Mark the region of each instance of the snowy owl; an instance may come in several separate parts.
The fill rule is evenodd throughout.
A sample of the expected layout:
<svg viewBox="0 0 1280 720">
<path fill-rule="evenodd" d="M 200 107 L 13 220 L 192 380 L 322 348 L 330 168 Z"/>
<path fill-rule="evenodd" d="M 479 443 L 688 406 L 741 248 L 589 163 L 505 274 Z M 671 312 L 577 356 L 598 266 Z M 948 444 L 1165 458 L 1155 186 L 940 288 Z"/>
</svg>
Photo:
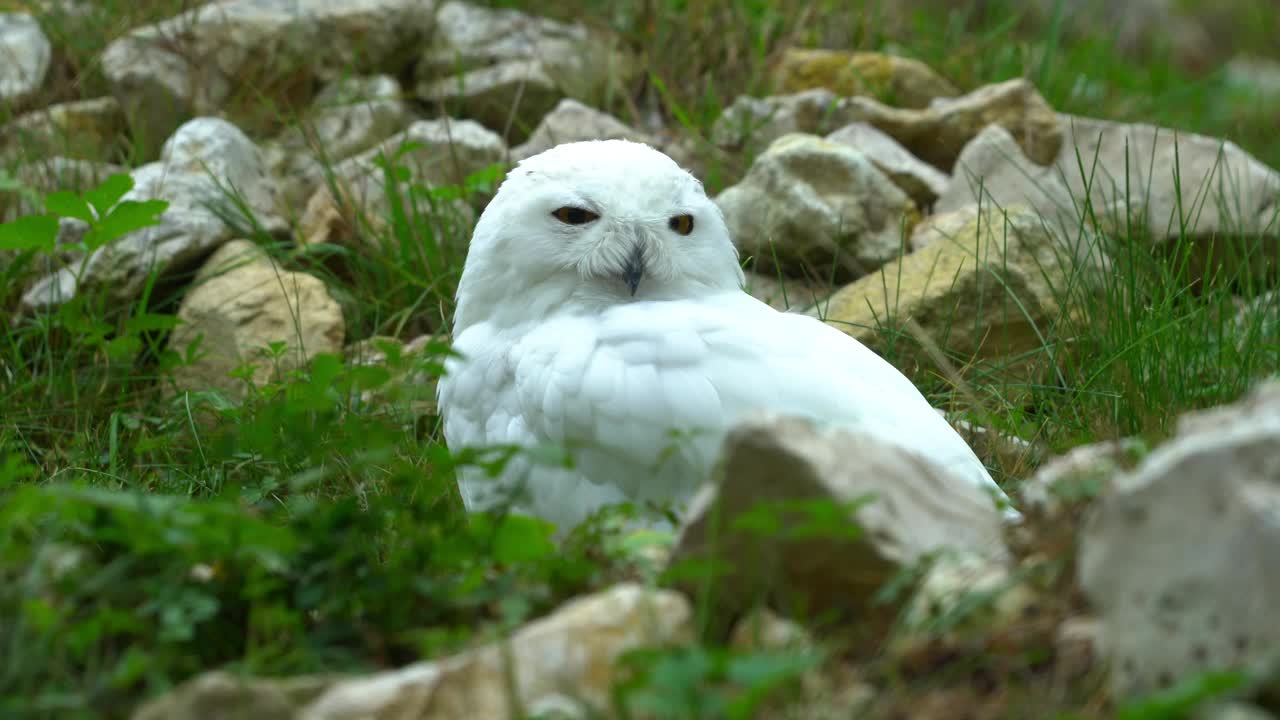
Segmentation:
<svg viewBox="0 0 1280 720">
<path fill-rule="evenodd" d="M 855 339 L 812 317 L 777 311 L 743 291 L 744 274 L 719 208 L 706 196 L 700 182 L 664 154 L 644 144 L 611 139 L 562 144 L 521 162 L 506 178 L 476 225 L 458 287 L 451 356 L 437 390 L 445 438 L 450 449 L 508 446 L 563 448 L 572 464 L 545 462 L 546 453 L 515 453 L 493 478 L 479 467 L 461 467 L 458 480 L 465 506 L 474 512 L 508 502 L 512 511 L 536 515 L 567 529 L 605 504 L 659 502 L 681 507 L 707 478 L 726 432 L 743 416 L 761 410 L 804 416 L 826 426 L 862 431 L 922 454 L 1004 497 L 977 456 L 904 375 Z"/>
</svg>

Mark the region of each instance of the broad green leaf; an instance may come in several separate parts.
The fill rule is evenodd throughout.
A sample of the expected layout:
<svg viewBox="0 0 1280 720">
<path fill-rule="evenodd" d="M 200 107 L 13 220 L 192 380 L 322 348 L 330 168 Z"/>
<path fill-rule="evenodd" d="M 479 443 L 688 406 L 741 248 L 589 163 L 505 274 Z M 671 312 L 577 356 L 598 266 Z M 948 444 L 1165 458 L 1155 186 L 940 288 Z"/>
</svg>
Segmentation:
<svg viewBox="0 0 1280 720">
<path fill-rule="evenodd" d="M 76 194 L 66 191 L 60 191 L 49 194 L 45 199 L 45 207 L 49 212 L 59 216 L 78 219 L 88 223 L 93 223 L 96 219 L 88 203 Z"/>
<path fill-rule="evenodd" d="M 528 516 L 508 515 L 503 517 L 494 535 L 493 544 L 493 556 L 498 563 L 511 564 L 534 561 L 551 556 L 556 550 L 551 538 L 555 526 L 542 520 Z"/>
<path fill-rule="evenodd" d="M 134 187 L 133 178 L 128 174 L 119 173 L 111 175 L 95 188 L 85 192 L 84 197 L 97 211 L 100 216 L 105 216 L 110 208 L 116 204 L 126 193 Z"/>
<path fill-rule="evenodd" d="M 157 224 L 159 216 L 169 207 L 167 201 L 159 200 L 125 201 L 118 204 L 87 233 L 84 240 L 87 249 L 91 251 L 106 245 L 127 234 Z"/>
<path fill-rule="evenodd" d="M 133 334 L 146 332 L 172 330 L 181 322 L 176 315 L 145 313 L 130 318 L 125 322 L 126 334 Z"/>
<path fill-rule="evenodd" d="M 45 215 L 28 215 L 8 223 L 0 224 L 0 250 L 34 250 L 51 253 L 55 248 L 59 225 L 56 217 Z"/>
</svg>

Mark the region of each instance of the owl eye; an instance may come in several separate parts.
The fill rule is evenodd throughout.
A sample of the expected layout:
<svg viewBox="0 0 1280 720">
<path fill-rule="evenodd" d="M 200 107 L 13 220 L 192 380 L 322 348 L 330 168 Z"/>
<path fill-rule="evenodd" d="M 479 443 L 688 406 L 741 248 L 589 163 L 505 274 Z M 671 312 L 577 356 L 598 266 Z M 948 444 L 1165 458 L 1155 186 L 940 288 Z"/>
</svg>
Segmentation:
<svg viewBox="0 0 1280 720">
<path fill-rule="evenodd" d="M 553 216 L 564 223 L 572 225 L 583 225 L 599 218 L 598 214 L 582 208 L 565 206 L 557 209 L 552 212 Z"/>
<path fill-rule="evenodd" d="M 690 235 L 694 228 L 694 219 L 692 215 L 687 214 L 672 217 L 669 222 L 669 227 L 675 232 L 684 236 Z"/>
</svg>

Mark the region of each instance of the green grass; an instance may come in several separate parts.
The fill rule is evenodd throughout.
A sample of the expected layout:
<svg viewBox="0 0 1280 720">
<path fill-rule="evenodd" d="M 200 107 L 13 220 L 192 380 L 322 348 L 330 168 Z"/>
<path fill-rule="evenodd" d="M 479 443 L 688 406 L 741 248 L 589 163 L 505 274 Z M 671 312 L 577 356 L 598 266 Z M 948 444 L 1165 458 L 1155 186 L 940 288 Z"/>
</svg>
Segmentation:
<svg viewBox="0 0 1280 720">
<path fill-rule="evenodd" d="M 544 524 L 520 518 L 464 516 L 452 474 L 459 463 L 501 463 L 503 454 L 455 457 L 444 448 L 434 416 L 412 410 L 420 396 L 394 379 L 406 374 L 438 375 L 445 345 L 437 342 L 417 357 L 391 355 L 387 368 L 347 366 L 332 356 L 248 390 L 244 404 L 231 404 L 214 392 L 174 394 L 169 376 L 189 352 L 166 344 L 188 278 L 152 283 L 140 299 L 122 306 L 93 291 L 53 313 L 7 319 L 0 336 L 0 714 L 6 717 L 114 717 L 204 669 L 220 667 L 263 675 L 374 670 L 447 653 L 546 611 L 571 596 L 646 572 L 605 516 L 554 545 Z M 612 3 L 580 0 L 555 6 L 554 13 L 618 30 L 641 54 L 646 73 L 608 108 L 636 125 L 652 109 L 681 133 L 704 142 L 714 117 L 740 93 L 767 94 L 769 64 L 786 44 L 899 50 L 924 60 L 962 88 L 1028 76 L 1057 110 L 1151 123 L 1232 139 L 1271 166 L 1280 166 L 1275 104 L 1226 85 L 1219 71 L 1192 77 L 1160 53 L 1129 58 L 1102 39 L 1069 34 L 1056 24 L 1033 26 L 1009 2 L 919 11 L 889 21 L 890 5 L 808 2 L 784 7 L 757 0 Z M 1034 364 L 1002 367 L 951 354 L 945 367 L 923 367 L 912 376 L 937 405 L 971 412 L 980 423 L 1064 450 L 1082 443 L 1136 435 L 1154 443 L 1167 436 L 1178 413 L 1234 400 L 1258 379 L 1280 371 L 1280 298 L 1244 264 L 1197 282 L 1196 244 L 1182 237 L 1155 254 L 1143 227 L 1090 237 L 1114 262 L 1099 288 L 1070 290 L 1077 312 L 1039 329 L 1045 339 Z M 470 226 L 447 208 L 452 197 L 484 197 L 498 176 L 481 173 L 459 188 L 431 189 L 396 183 L 391 213 L 359 224 L 366 252 L 334 245 L 299 249 L 248 226 L 241 229 L 281 264 L 323 277 L 344 309 L 349 342 L 378 335 L 405 339 L 445 331 Z M 628 689 L 637 704 L 675 716 L 753 717 L 765 689 L 787 691 L 809 658 L 732 652 L 712 636 L 692 650 L 639 653 Z M 996 673 L 1010 717 L 1042 700 L 1051 682 L 1028 657 L 1052 645 L 1051 626 L 1013 656 L 956 651 L 924 672 L 855 650 L 835 631 L 824 645 L 830 655 L 862 663 L 901 709 Z M 107 89 L 93 58 L 116 33 L 183 8 L 179 0 L 95 3 L 92 33 L 50 19 L 62 61 L 41 103 L 101 96 Z M 0 309 L 14 308 L 25 285 L 51 263 L 48 220 L 0 231 Z M 1098 717 L 1097 687 L 1085 683 L 1055 697 L 1053 710 Z M 1265 51 L 1249 11 L 1241 11 L 1240 41 Z M 147 159 L 127 140 L 102 160 L 134 163 Z M 73 194 L 59 194 L 49 209 L 72 215 L 82 211 Z M 711 166 L 708 190 L 718 190 L 733 174 Z M 1266 311 L 1236 321 L 1239 304 L 1260 301 Z M 293 113 L 275 107 L 263 124 L 288 125 Z M 1094 229 L 1093 209 L 1085 208 L 1080 228 Z M 1016 479 L 1027 467 L 994 468 Z M 1045 583 L 1069 588 L 1061 573 Z"/>
</svg>

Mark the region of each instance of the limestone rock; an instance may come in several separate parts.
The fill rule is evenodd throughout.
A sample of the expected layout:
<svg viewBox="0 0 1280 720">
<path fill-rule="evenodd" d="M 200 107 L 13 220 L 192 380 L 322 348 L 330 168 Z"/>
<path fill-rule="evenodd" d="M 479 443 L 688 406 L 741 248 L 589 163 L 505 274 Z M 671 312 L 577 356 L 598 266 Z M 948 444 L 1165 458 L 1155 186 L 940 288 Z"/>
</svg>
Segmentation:
<svg viewBox="0 0 1280 720">
<path fill-rule="evenodd" d="M 988 492 L 953 475 L 912 452 L 857 433 L 821 430 L 805 419 L 764 415 L 741 422 L 725 439 L 720 477 L 701 491 L 691 503 L 672 558 L 672 566 L 715 568 L 712 596 L 723 614 L 765 598 L 779 607 L 803 609 L 807 617 L 829 611 L 855 614 L 866 627 L 884 630 L 894 609 L 875 604 L 872 598 L 884 584 L 931 553 L 947 549 L 1003 563 L 1009 559 L 1001 533 L 1001 516 Z M 683 576 L 690 587 L 702 587 L 707 578 L 693 570 Z"/>
<path fill-rule="evenodd" d="M 996 124 L 1008 130 L 1031 160 L 1046 166 L 1056 160 L 1063 143 L 1063 131 L 1057 115 L 1030 83 L 1022 78 L 982 87 L 968 94 L 952 99 L 940 99 L 923 109 L 901 109 L 888 106 L 868 98 L 858 97 L 848 99 L 842 113 L 848 122 L 860 121 L 872 125 L 894 138 L 919 158 L 945 171 L 950 171 L 965 145 L 989 125 Z"/>
<path fill-rule="evenodd" d="M 957 211 L 972 205 L 996 208 L 1005 208 L 1019 205 L 1028 207 L 1043 217 L 1050 226 L 1064 233 L 1075 232 L 1080 214 L 1065 183 L 1059 176 L 1057 168 L 1038 165 L 1026 157 L 1012 135 L 1000 125 L 989 125 L 965 146 L 955 164 L 950 183 L 940 195 L 934 209 L 938 213 Z"/>
<path fill-rule="evenodd" d="M 783 311 L 809 307 L 828 298 L 834 289 L 826 282 L 794 278 L 784 278 L 780 279 L 776 276 L 748 270 L 745 274 L 744 291 L 775 309 Z"/>
<path fill-rule="evenodd" d="M 297 720 L 391 720 L 408 717 L 424 720 L 463 718 L 486 718 L 496 720 L 518 717 L 508 700 L 508 666 L 514 673 L 515 698 L 524 709 L 557 705 L 578 709 L 566 694 L 599 710 L 608 706 L 614 664 L 622 653 L 638 648 L 688 640 L 692 633 L 692 610 L 686 598 L 672 591 L 647 589 L 637 584 L 625 584 L 569 602 L 550 615 L 526 625 L 505 642 L 506 648 L 495 643 L 442 660 L 418 663 L 399 670 L 340 683 L 301 712 Z"/>
<path fill-rule="evenodd" d="M 893 106 L 907 108 L 925 108 L 936 98 L 954 97 L 959 94 L 958 90 L 924 63 L 910 58 L 872 52 L 852 52 L 833 50 L 791 48 L 785 51 L 774 70 L 774 80 L 777 90 L 784 93 L 793 93 L 816 88 L 825 88 L 843 96 L 871 96 Z"/>
<path fill-rule="evenodd" d="M 447 119 L 416 122 L 404 131 L 360 154 L 339 163 L 333 170 L 333 186 L 327 183 L 319 187 L 309 200 L 299 224 L 304 244 L 332 243 L 351 246 L 370 241 L 386 229 L 389 204 L 386 183 L 386 171 L 379 161 L 380 155 L 405 169 L 399 188 L 401 195 L 411 195 L 410 187 L 438 188 L 442 186 L 461 186 L 469 175 L 501 161 L 507 151 L 505 143 L 495 134 L 473 121 Z M 415 218 L 411 206 L 404 209 L 416 223 L 429 225 L 430 237 L 439 244 L 468 235 L 474 213 L 463 197 L 438 200 L 434 206 L 419 193 L 411 199 L 420 212 Z"/>
<path fill-rule="evenodd" d="M 413 114 L 404 98 L 399 82 L 386 74 L 342 79 L 328 85 L 318 94 L 298 124 L 291 127 L 264 146 L 268 167 L 282 182 L 282 200 L 288 208 L 302 206 L 325 179 L 325 168 L 363 151 L 401 131 L 412 121 Z"/>
<path fill-rule="evenodd" d="M 15 180 L 32 192 L 28 194 L 0 192 L 0 222 L 7 222 L 22 215 L 45 212 L 40 200 L 47 194 L 59 190 L 78 192 L 94 187 L 111 175 L 127 172 L 125 168 L 111 164 L 99 163 L 53 155 L 20 165 L 14 173 Z"/>
<path fill-rule="evenodd" d="M 43 84 L 51 63 L 52 47 L 49 40 L 33 17 L 23 13 L 0 13 L 0 104 L 13 105 L 22 103 L 39 90 Z"/>
<path fill-rule="evenodd" d="M 579 23 L 569 24 L 508 9 L 493 9 L 461 2 L 445 2 L 436 13 L 436 31 L 417 65 L 418 96 L 441 107 L 444 113 L 472 118 L 510 138 L 525 138 L 543 116 L 565 96 L 592 104 L 626 87 L 634 70 L 633 61 L 613 37 L 591 30 Z"/>
<path fill-rule="evenodd" d="M 1072 506 L 1087 505 L 1095 498 L 1105 495 L 1113 486 L 1113 479 L 1132 466 L 1143 450 L 1143 444 L 1137 439 L 1123 439 L 1078 446 L 1040 466 L 1033 475 L 1025 480 L 1019 488 L 1020 507 L 1026 507 L 1030 515 L 1045 518 L 1056 518 Z"/>
<path fill-rule="evenodd" d="M 826 136 L 828 141 L 849 146 L 863 153 L 900 188 L 910 196 L 919 208 L 929 207 L 947 189 L 950 179 L 946 174 L 916 158 L 891 137 L 866 123 L 852 123 Z"/>
<path fill-rule="evenodd" d="M 1122 203 L 1135 196 L 1144 199 L 1142 225 L 1158 245 L 1185 234 L 1206 249 L 1193 271 L 1209 272 L 1221 263 L 1233 271 L 1243 266 L 1255 273 L 1275 273 L 1280 255 L 1280 172 L 1270 168 L 1233 143 L 1144 124 L 1123 124 L 1072 116 L 1062 116 L 1066 139 L 1058 166 L 1073 196 L 1081 203 L 1087 196 L 1095 208 Z M 1246 258 L 1236 255 L 1246 250 L 1232 246 L 1235 237 L 1254 247 Z"/>
<path fill-rule="evenodd" d="M 111 96 L 56 104 L 21 116 L 0 128 L 0 150 L 7 145 L 10 153 L 20 151 L 32 160 L 55 155 L 74 157 L 103 157 L 118 142 L 125 128 L 124 116 L 118 103 Z"/>
<path fill-rule="evenodd" d="M 254 364 L 253 382 L 259 386 L 303 366 L 319 353 L 341 353 L 345 326 L 341 309 L 320 279 L 303 273 L 284 271 L 272 262 L 251 242 L 236 240 L 224 245 L 202 266 L 179 308 L 178 317 L 183 323 L 170 334 L 169 347 L 185 357 L 189 345 L 199 339 L 197 361 L 177 367 L 173 376 L 178 390 L 201 391 L 216 389 L 233 399 L 242 399 L 245 389 L 243 381 L 228 374 L 244 363 Z M 274 360 L 265 349 L 276 342 L 285 343 L 286 351 Z"/>
<path fill-rule="evenodd" d="M 654 144 L 651 139 L 612 116 L 589 107 L 571 98 L 564 98 L 543 118 L 526 142 L 512 149 L 511 156 L 513 161 L 520 161 L 563 143 L 591 140 L 624 139 Z"/>
<path fill-rule="evenodd" d="M 873 271 L 899 254 L 904 227 L 915 220 L 915 209 L 910 199 L 861 152 L 811 135 L 793 134 L 778 139 L 757 159 L 742 181 L 715 198 L 724 214 L 730 233 L 743 256 L 756 257 L 756 267 L 768 272 L 777 266 L 790 273 L 806 268 L 823 277 L 834 260 L 841 279 Z"/>
<path fill-rule="evenodd" d="M 205 720 L 209 718 L 234 718 L 238 720 L 286 720 L 294 717 L 297 709 L 317 696 L 337 679 L 324 676 L 313 676 L 279 680 L 270 680 L 238 677 L 223 671 L 212 671 L 197 676 L 181 685 L 171 692 L 145 703 L 132 714 L 132 720 Z"/>
<path fill-rule="evenodd" d="M 1042 347 L 1041 338 L 1070 310 L 1070 302 L 1096 278 L 1097 264 L 1079 263 L 1035 214 L 1016 205 L 1005 212 L 972 210 L 972 219 L 945 241 L 934 242 L 837 291 L 822 309 L 825 321 L 880 351 L 892 348 L 900 362 L 928 364 L 926 349 L 912 333 L 908 318 L 932 341 L 961 362 L 974 358 L 993 359 L 1020 355 Z"/>
<path fill-rule="evenodd" d="M 1280 596 L 1280 452 L 1280 380 L 1261 385 L 1235 405 L 1182 417 L 1175 438 L 1151 452 L 1134 471 L 1117 476 L 1114 491 L 1098 504 L 1081 533 L 1077 579 L 1103 621 L 1103 651 L 1110 661 L 1112 689 L 1120 699 L 1163 689 L 1204 671 L 1234 669 L 1256 672 L 1272 669 L 1280 657 L 1280 624 L 1275 623 L 1275 599 Z"/>
<path fill-rule="evenodd" d="M 139 295 L 152 271 L 164 276 L 190 268 L 235 234 L 215 209 L 236 216 L 242 214 L 225 195 L 233 188 L 266 232 L 281 233 L 287 228 L 275 213 L 278 205 L 276 192 L 265 171 L 259 149 L 236 126 L 218 118 L 198 118 L 183 125 L 163 146 L 161 159 L 131 172 L 135 185 L 122 199 L 131 200 L 163 199 L 170 203 L 156 225 L 133 232 L 99 249 L 75 265 L 38 280 L 23 296 L 22 304 L 25 311 L 56 307 L 77 294 L 81 284 L 106 290 L 111 298 L 127 303 Z"/>
<path fill-rule="evenodd" d="M 314 80 L 332 80 L 350 73 L 401 72 L 427 37 L 432 25 L 433 2 L 419 0 L 226 0 L 199 6 L 157 24 L 140 27 L 111 43 L 101 55 L 103 72 L 123 106 L 135 136 L 146 144 L 165 136 L 187 116 L 220 113 L 241 88 L 276 89 L 279 96 L 289 89 L 305 88 Z"/>
<path fill-rule="evenodd" d="M 847 103 L 828 90 L 814 89 L 792 94 L 759 98 L 741 95 L 717 118 L 710 132 L 712 142 L 723 148 L 752 151 L 756 148 L 763 148 L 784 135 L 792 133 L 826 134 L 850 123 L 844 112 Z"/>
<path fill-rule="evenodd" d="M 1280 102 L 1280 60 L 1262 57 L 1238 56 L 1227 63 L 1224 69 L 1226 82 L 1250 93 L 1267 102 Z"/>
</svg>

